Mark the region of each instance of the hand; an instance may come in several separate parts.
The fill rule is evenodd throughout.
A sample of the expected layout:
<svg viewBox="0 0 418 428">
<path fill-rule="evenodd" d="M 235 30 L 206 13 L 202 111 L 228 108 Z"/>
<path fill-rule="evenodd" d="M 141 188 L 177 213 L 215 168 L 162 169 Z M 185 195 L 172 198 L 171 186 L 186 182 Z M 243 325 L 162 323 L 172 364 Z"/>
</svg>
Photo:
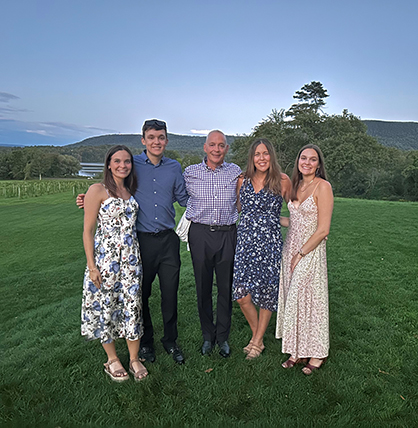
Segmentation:
<svg viewBox="0 0 418 428">
<path fill-rule="evenodd" d="M 291 272 L 293 273 L 294 270 L 297 265 L 302 258 L 302 256 L 298 253 L 292 257 L 291 264 Z"/>
<path fill-rule="evenodd" d="M 96 288 L 100 289 L 102 283 L 102 279 L 99 271 L 96 267 L 95 269 L 89 271 L 89 275 L 90 279 L 96 287 Z"/>
<path fill-rule="evenodd" d="M 83 209 L 84 207 L 84 202 L 85 194 L 78 194 L 76 199 L 76 203 L 79 209 Z"/>
</svg>

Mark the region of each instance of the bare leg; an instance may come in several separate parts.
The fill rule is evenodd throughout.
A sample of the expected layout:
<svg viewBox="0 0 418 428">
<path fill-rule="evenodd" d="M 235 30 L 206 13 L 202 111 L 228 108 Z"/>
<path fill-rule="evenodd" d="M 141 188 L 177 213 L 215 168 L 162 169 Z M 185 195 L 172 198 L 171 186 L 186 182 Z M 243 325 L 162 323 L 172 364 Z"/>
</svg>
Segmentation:
<svg viewBox="0 0 418 428">
<path fill-rule="evenodd" d="M 146 369 L 140 361 L 139 362 L 138 355 L 140 346 L 140 342 L 138 338 L 138 340 L 126 340 L 130 356 L 130 367 L 131 373 L 133 373 L 135 377 L 135 380 L 141 380 L 146 377 L 148 373 Z"/>
<path fill-rule="evenodd" d="M 252 331 L 252 337 L 251 342 L 256 334 L 258 327 L 259 320 L 258 319 L 258 314 L 256 308 L 253 303 L 249 293 L 248 295 L 242 298 L 237 300 L 244 315 Z"/>
<path fill-rule="evenodd" d="M 263 338 L 268 325 L 271 318 L 272 312 L 268 310 L 260 308 L 259 313 L 257 329 L 255 335 L 253 335 L 253 339 L 252 339 L 254 344 L 262 348 L 264 347 L 263 342 Z"/>
</svg>

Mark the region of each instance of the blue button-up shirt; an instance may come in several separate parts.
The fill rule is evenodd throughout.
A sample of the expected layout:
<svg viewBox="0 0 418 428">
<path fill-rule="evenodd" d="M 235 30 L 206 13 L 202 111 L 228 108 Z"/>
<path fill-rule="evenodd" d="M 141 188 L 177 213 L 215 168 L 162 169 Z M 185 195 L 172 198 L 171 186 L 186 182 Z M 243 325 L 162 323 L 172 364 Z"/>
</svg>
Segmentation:
<svg viewBox="0 0 418 428">
<path fill-rule="evenodd" d="M 156 233 L 163 230 L 175 228 L 175 210 L 172 204 L 177 201 L 181 206 L 186 206 L 188 196 L 187 194 L 180 164 L 174 160 L 163 156 L 161 160 L 157 165 L 153 165 L 146 155 L 146 149 L 142 154 L 134 156 L 134 166 L 138 181 L 138 187 L 134 196 L 139 205 L 139 211 L 136 225 L 138 231 Z"/>
<path fill-rule="evenodd" d="M 224 163 L 213 170 L 204 162 L 190 166 L 185 169 L 184 175 L 187 191 L 190 196 L 187 206 L 186 214 L 186 218 L 196 223 L 200 223 L 210 225 L 230 225 L 236 223 L 238 216 L 236 204 L 237 197 L 236 192 L 237 178 L 241 173 L 241 169 L 236 165 L 232 163 Z"/>
</svg>

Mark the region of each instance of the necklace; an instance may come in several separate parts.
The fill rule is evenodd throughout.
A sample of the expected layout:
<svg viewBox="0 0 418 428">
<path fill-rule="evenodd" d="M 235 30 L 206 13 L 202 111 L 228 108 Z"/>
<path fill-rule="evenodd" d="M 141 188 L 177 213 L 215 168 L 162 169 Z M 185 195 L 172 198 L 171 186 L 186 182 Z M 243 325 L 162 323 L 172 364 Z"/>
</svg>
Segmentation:
<svg viewBox="0 0 418 428">
<path fill-rule="evenodd" d="M 303 190 L 301 185 L 300 190 L 302 192 L 304 192 L 310 185 L 311 184 L 312 184 L 316 177 L 314 177 L 305 187 Z"/>
</svg>

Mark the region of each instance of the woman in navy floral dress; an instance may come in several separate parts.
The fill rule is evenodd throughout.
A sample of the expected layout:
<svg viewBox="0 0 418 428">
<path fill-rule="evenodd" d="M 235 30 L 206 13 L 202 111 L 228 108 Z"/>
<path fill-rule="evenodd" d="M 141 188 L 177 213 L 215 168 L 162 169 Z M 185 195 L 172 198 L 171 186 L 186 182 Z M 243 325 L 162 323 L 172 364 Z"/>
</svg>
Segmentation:
<svg viewBox="0 0 418 428">
<path fill-rule="evenodd" d="M 108 358 L 104 371 L 115 381 L 123 381 L 129 378 L 128 374 L 117 357 L 114 340 L 122 337 L 126 339 L 130 356 L 130 370 L 136 381 L 147 377 L 147 370 L 138 359 L 139 341 L 143 333 L 142 322 L 142 303 L 141 299 L 142 267 L 135 227 L 138 205 L 132 194 L 136 191 L 137 181 L 133 167 L 132 153 L 126 146 L 115 146 L 109 150 L 105 158 L 104 177 L 103 183 L 92 184 L 84 199 L 84 225 L 83 240 L 87 261 L 83 289 L 81 333 L 89 340 L 100 339 Z"/>
<path fill-rule="evenodd" d="M 258 139 L 251 146 L 245 176 L 238 180 L 237 189 L 238 208 L 242 210 L 237 231 L 237 244 L 234 264 L 233 285 L 233 299 L 238 301 L 252 331 L 252 337 L 249 343 L 244 349 L 248 360 L 258 357 L 264 349 L 263 338 L 272 314 L 277 308 L 281 255 L 283 243 L 280 226 L 280 213 L 284 196 L 286 199 L 291 187 L 290 178 L 281 172 L 273 146 L 267 139 Z M 260 308 L 258 313 L 256 307 Z"/>
</svg>

